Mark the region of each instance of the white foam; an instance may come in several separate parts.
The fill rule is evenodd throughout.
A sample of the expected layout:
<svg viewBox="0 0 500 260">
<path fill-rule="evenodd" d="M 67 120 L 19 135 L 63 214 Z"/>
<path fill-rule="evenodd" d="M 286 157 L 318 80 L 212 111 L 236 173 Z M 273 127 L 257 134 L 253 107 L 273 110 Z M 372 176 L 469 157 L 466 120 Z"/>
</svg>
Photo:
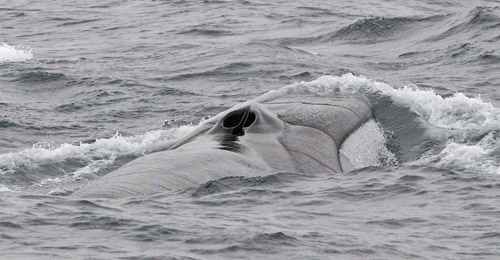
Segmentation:
<svg viewBox="0 0 500 260">
<path fill-rule="evenodd" d="M 84 143 L 77 145 L 65 143 L 53 147 L 49 144 L 45 143 L 40 143 L 36 144 L 31 148 L 23 150 L 19 152 L 3 154 L 0 155 L 0 174 L 13 173 L 21 167 L 32 169 L 36 169 L 39 165 L 62 162 L 69 159 L 75 159 L 87 162 L 86 166 L 68 174 L 77 178 L 86 174 L 94 174 L 98 171 L 100 167 L 112 164 L 116 158 L 129 155 L 141 155 L 152 151 L 161 150 L 169 146 L 173 140 L 190 132 L 195 128 L 195 126 L 187 125 L 181 127 L 162 130 L 151 131 L 141 135 L 125 137 L 118 134 L 108 139 L 98 139 L 93 143 L 88 144 Z"/>
<path fill-rule="evenodd" d="M 4 185 L 0 184 L 0 193 L 5 192 L 13 192 L 13 191 L 9 189 L 9 188 Z"/>
<path fill-rule="evenodd" d="M 390 97 L 395 104 L 407 107 L 417 114 L 425 121 L 434 126 L 449 130 L 450 140 L 446 148 L 436 154 L 427 154 L 416 163 L 444 168 L 452 170 L 462 170 L 492 173 L 500 173 L 500 151 L 500 140 L 495 139 L 493 133 L 500 131 L 500 109 L 495 107 L 479 98 L 468 97 L 462 93 L 456 93 L 449 97 L 442 97 L 430 89 L 421 89 L 413 85 L 405 86 L 397 89 L 385 83 L 371 80 L 361 76 L 355 76 L 351 74 L 347 74 L 340 76 L 323 76 L 313 81 L 296 83 L 275 91 L 268 92 L 257 99 L 264 100 L 278 96 L 289 94 L 312 94 L 322 96 L 330 96 L 360 94 L 373 94 Z"/>
<path fill-rule="evenodd" d="M 450 97 L 444 98 L 436 93 L 431 89 L 421 89 L 413 85 L 405 86 L 402 88 L 396 89 L 385 83 L 371 80 L 361 76 L 355 76 L 351 74 L 345 74 L 342 76 L 323 76 L 311 82 L 301 82 L 287 86 L 275 93 L 271 92 L 265 95 L 282 95 L 286 93 L 293 93 L 312 94 L 324 96 L 332 96 L 340 94 L 348 94 L 365 93 L 378 94 L 391 97 L 394 102 L 408 107 L 418 114 L 425 120 L 438 127 L 451 129 L 468 130 L 487 129 L 488 132 L 494 129 L 499 129 L 500 109 L 493 106 L 489 103 L 482 101 L 479 97 L 475 98 L 468 97 L 462 93 L 457 93 Z"/>
<path fill-rule="evenodd" d="M 0 62 L 18 62 L 23 61 L 30 60 L 33 58 L 33 54 L 31 50 L 31 49 L 19 46 L 11 46 L 5 43 L 1 42 L 0 43 Z"/>
<path fill-rule="evenodd" d="M 436 154 L 431 154 L 425 155 L 415 163 L 422 165 L 432 165 L 441 168 L 464 172 L 481 172 L 495 174 L 500 174 L 500 160 L 498 156 L 500 155 L 500 142 L 494 138 L 493 134 L 489 134 L 477 143 L 470 144 L 451 141 L 447 144 L 443 150 Z"/>
</svg>

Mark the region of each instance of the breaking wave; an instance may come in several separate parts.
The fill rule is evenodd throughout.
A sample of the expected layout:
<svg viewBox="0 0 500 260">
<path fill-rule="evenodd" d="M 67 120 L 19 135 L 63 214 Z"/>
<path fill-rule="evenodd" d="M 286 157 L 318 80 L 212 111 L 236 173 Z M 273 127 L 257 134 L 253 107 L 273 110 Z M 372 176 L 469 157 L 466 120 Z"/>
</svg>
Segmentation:
<svg viewBox="0 0 500 260">
<path fill-rule="evenodd" d="M 16 175 L 18 178 L 29 179 L 32 184 L 37 181 L 37 177 L 32 175 L 41 175 L 43 171 L 49 169 L 50 173 L 45 174 L 52 176 L 39 183 L 42 185 L 48 182 L 59 182 L 62 178 L 79 179 L 83 178 L 90 179 L 99 173 L 102 169 L 115 163 L 118 158 L 129 156 L 139 156 L 148 153 L 168 148 L 172 141 L 189 132 L 196 126 L 186 125 L 181 127 L 162 130 L 157 130 L 134 136 L 123 136 L 118 133 L 110 138 L 97 139 L 90 142 L 82 142 L 74 144 L 65 143 L 57 145 L 52 145 L 48 143 L 42 142 L 34 144 L 32 148 L 27 149 L 17 152 L 13 152 L 0 155 L 0 175 L 9 178 Z"/>
<path fill-rule="evenodd" d="M 431 89 L 422 89 L 414 85 L 405 86 L 401 88 L 394 88 L 386 83 L 374 81 L 361 76 L 355 76 L 351 74 L 346 74 L 342 76 L 324 76 L 310 82 L 302 82 L 290 85 L 276 91 L 272 91 L 258 98 L 264 100 L 277 95 L 282 95 L 286 93 L 311 94 L 327 96 L 359 94 L 389 97 L 396 105 L 406 107 L 429 125 L 446 131 L 447 139 L 444 149 L 432 150 L 424 154 L 414 163 L 425 166 L 432 166 L 454 171 L 496 173 L 500 174 L 500 123 L 500 109 L 487 102 L 483 101 L 480 97 L 469 97 L 462 93 L 457 93 L 448 97 L 443 97 L 437 94 Z"/>
<path fill-rule="evenodd" d="M 31 50 L 31 49 L 19 46 L 13 46 L 9 45 L 6 43 L 0 42 L 0 63 L 5 62 L 18 62 L 30 60 L 33 58 L 33 54 Z"/>
</svg>

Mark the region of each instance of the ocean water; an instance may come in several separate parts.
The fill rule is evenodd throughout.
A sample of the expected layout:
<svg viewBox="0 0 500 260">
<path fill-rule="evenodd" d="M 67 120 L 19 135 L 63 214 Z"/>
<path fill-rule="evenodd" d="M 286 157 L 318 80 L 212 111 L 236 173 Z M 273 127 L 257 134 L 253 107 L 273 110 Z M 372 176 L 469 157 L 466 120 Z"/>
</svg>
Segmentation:
<svg viewBox="0 0 500 260">
<path fill-rule="evenodd" d="M 500 259 L 500 3 L 495 0 L 402 1 L 396 0 L 328 1 L 148 1 L 0 0 L 0 259 L 451 259 Z M 327 96 L 350 94 L 366 96 L 377 109 L 386 112 L 378 118 L 386 122 L 385 142 L 376 143 L 391 153 L 353 171 L 332 176 L 320 172 L 306 173 L 281 172 L 256 178 L 232 177 L 213 181 L 183 191 L 116 200 L 67 197 L 72 192 L 141 155 L 167 149 L 174 140 L 190 132 L 203 120 L 244 101 L 265 95 L 291 92 Z M 433 134 L 423 143 L 415 143 L 398 152 L 391 145 L 391 130 L 397 131 L 398 124 L 388 120 L 392 117 L 414 117 Z"/>
</svg>

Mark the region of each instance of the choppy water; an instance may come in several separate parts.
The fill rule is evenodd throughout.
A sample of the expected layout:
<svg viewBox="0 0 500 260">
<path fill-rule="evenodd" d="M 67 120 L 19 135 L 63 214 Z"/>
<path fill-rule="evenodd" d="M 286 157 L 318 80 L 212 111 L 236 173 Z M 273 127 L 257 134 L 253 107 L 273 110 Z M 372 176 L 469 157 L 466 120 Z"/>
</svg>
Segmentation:
<svg viewBox="0 0 500 260">
<path fill-rule="evenodd" d="M 492 0 L 460 1 L 386 1 L 366 0 L 349 3 L 337 1 L 114 1 L 0 1 L 0 212 L 0 259 L 499 259 L 500 253 L 500 90 L 500 3 Z M 143 154 L 167 148 L 172 140 L 187 133 L 205 117 L 214 115 L 238 103 L 277 89 L 283 91 L 329 95 L 345 92 L 379 97 L 378 106 L 403 107 L 431 128 L 445 134 L 426 143 L 424 153 L 412 158 L 400 156 L 397 164 L 380 164 L 339 175 L 282 173 L 256 178 L 237 177 L 214 181 L 181 192 L 118 200 L 86 200 L 64 196 L 74 190 Z"/>
</svg>

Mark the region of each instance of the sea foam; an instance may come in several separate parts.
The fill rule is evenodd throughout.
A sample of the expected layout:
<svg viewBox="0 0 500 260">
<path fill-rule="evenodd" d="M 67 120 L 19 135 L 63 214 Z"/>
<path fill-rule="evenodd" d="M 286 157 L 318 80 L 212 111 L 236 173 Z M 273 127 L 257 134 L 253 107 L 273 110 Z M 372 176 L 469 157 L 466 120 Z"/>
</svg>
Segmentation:
<svg viewBox="0 0 500 260">
<path fill-rule="evenodd" d="M 265 94 L 260 100 L 291 93 L 300 94 L 311 94 L 325 96 L 330 96 L 356 94 L 375 94 L 388 97 L 397 105 L 407 107 L 430 125 L 447 130 L 449 134 L 449 139 L 444 149 L 436 153 L 426 153 L 418 160 L 413 163 L 425 166 L 432 166 L 450 170 L 492 173 L 500 173 L 500 115 L 500 109 L 487 102 L 485 102 L 478 97 L 469 97 L 462 93 L 457 93 L 448 97 L 443 97 L 437 94 L 431 89 L 422 89 L 414 85 L 405 86 L 401 88 L 395 88 L 385 83 L 372 80 L 362 76 L 355 76 L 351 74 L 345 74 L 341 76 L 323 76 L 310 82 L 299 82 Z"/>
<path fill-rule="evenodd" d="M 186 125 L 175 128 L 150 131 L 139 135 L 126 137 L 117 133 L 113 137 L 109 138 L 98 139 L 91 143 L 70 144 L 66 143 L 55 145 L 41 142 L 33 145 L 33 147 L 17 152 L 13 152 L 0 155 L 0 174 L 12 174 L 21 168 L 35 170 L 42 165 L 59 163 L 67 160 L 74 159 L 85 162 L 86 166 L 68 174 L 67 175 L 77 178 L 86 174 L 95 174 L 102 167 L 112 164 L 117 158 L 129 155 L 133 155 L 138 156 L 149 152 L 166 149 L 170 145 L 172 141 L 192 131 L 196 127 L 191 125 Z"/>
<path fill-rule="evenodd" d="M 17 46 L 13 46 L 9 45 L 6 43 L 0 42 L 0 63 L 3 62 L 17 62 L 30 60 L 33 58 L 33 54 L 31 50 L 31 49 L 23 47 Z"/>
</svg>

